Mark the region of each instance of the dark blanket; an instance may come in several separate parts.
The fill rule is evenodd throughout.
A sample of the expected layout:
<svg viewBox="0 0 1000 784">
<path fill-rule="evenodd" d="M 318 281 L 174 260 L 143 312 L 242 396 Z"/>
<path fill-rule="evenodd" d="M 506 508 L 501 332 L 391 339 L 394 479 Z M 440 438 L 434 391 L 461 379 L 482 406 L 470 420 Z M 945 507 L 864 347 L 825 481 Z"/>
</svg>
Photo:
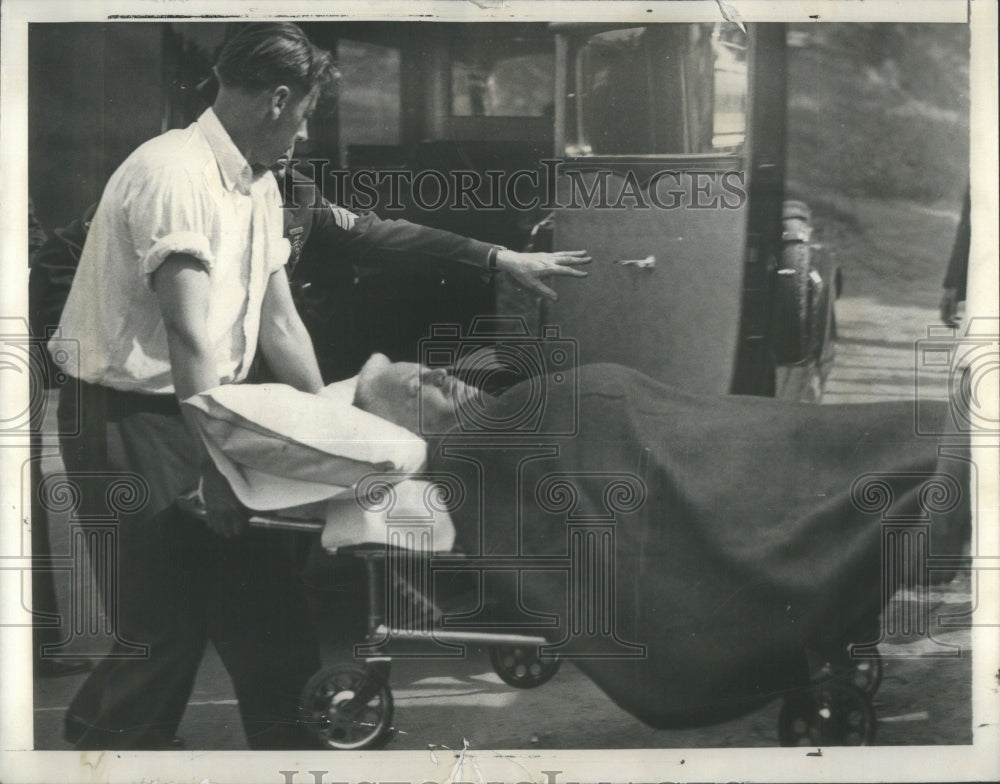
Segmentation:
<svg viewBox="0 0 1000 784">
<path fill-rule="evenodd" d="M 527 567 L 535 556 L 554 556 L 584 567 L 521 570 L 520 589 L 511 581 L 501 601 L 559 619 L 543 632 L 623 708 L 656 727 L 696 726 L 738 715 L 808 681 L 805 650 L 840 651 L 850 642 L 877 642 L 877 618 L 885 599 L 883 557 L 883 529 L 889 516 L 931 523 L 934 553 L 956 552 L 965 484 L 961 461 L 939 460 L 936 439 L 916 436 L 913 403 L 820 407 L 746 397 L 700 398 L 678 392 L 627 368 L 596 364 L 542 388 L 537 381 L 513 388 L 461 429 L 432 444 L 432 470 L 455 475 L 464 490 L 452 511 L 461 548 L 468 554 L 520 556 Z M 498 435 L 495 428 L 516 422 L 535 431 L 527 436 Z M 534 404 L 545 408 L 537 422 L 524 414 Z"/>
</svg>

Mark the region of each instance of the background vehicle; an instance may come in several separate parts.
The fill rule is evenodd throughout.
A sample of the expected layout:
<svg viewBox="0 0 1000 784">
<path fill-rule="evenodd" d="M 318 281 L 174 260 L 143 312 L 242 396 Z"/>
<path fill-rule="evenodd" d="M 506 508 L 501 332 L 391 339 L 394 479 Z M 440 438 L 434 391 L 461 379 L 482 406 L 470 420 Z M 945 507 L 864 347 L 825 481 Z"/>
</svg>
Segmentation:
<svg viewBox="0 0 1000 784">
<path fill-rule="evenodd" d="M 329 376 L 349 375 L 375 349 L 398 359 L 419 359 L 419 344 L 435 324 L 456 324 L 466 331 L 477 316 L 519 316 L 535 336 L 543 323 L 579 344 L 579 362 L 615 361 L 692 392 L 762 394 L 817 399 L 831 359 L 838 270 L 811 245 L 808 207 L 784 204 L 785 96 L 785 28 L 781 25 L 689 24 L 668 25 L 420 24 L 418 37 L 412 23 L 312 23 L 304 26 L 315 42 L 336 52 L 343 74 L 338 105 L 316 119 L 298 153 L 301 171 L 321 178 L 327 198 L 514 248 L 588 248 L 594 259 L 588 280 L 558 280 L 559 302 L 551 307 L 523 295 L 501 277 L 489 282 L 476 270 L 443 261 L 436 269 L 371 264 L 369 258 L 318 260 L 313 269 L 329 268 L 308 285 L 313 336 L 335 365 L 325 368 Z M 32 192 L 41 218 L 53 226 L 70 219 L 95 198 L 109 172 L 144 138 L 191 121 L 201 109 L 196 90 L 227 31 L 222 24 L 106 25 L 95 48 L 93 25 L 40 26 L 32 42 L 32 124 Z M 440 200 L 441 179 L 426 176 L 422 187 L 391 191 L 391 172 L 438 173 L 448 178 L 448 198 Z M 464 195 L 456 191 L 456 171 L 468 188 Z M 305 161 L 330 161 L 321 170 Z"/>
</svg>

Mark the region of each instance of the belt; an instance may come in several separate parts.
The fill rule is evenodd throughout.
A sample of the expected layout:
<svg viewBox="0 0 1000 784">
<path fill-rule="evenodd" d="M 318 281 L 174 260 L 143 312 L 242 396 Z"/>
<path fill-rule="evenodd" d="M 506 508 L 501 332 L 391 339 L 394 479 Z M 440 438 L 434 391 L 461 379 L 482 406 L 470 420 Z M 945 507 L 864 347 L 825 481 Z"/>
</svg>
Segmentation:
<svg viewBox="0 0 1000 784">
<path fill-rule="evenodd" d="M 159 394 L 120 390 L 110 387 L 77 380 L 81 393 L 80 399 L 83 406 L 96 404 L 97 399 L 103 399 L 107 420 L 112 421 L 134 413 L 150 413 L 168 416 L 179 416 L 181 411 L 179 402 L 175 394 Z"/>
</svg>

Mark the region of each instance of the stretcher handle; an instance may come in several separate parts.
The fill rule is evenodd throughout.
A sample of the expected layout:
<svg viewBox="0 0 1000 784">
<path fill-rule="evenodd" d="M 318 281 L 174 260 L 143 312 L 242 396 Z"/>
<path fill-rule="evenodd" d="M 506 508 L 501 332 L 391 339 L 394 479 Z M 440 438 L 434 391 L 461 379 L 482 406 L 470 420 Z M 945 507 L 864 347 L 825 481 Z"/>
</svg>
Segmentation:
<svg viewBox="0 0 1000 784">
<path fill-rule="evenodd" d="M 251 511 L 248 523 L 257 528 L 275 529 L 305 532 L 321 532 L 325 524 L 325 520 L 288 517 L 275 512 L 267 513 Z M 180 512 L 201 521 L 207 521 L 207 513 L 203 500 L 197 490 L 177 497 L 175 505 Z"/>
</svg>

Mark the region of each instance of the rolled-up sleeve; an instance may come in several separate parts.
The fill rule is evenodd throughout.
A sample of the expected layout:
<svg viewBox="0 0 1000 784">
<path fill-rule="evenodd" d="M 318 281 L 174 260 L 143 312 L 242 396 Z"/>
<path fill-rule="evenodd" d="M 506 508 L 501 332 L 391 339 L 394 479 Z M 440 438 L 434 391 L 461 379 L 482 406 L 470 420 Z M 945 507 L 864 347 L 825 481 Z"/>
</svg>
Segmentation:
<svg viewBox="0 0 1000 784">
<path fill-rule="evenodd" d="M 288 240 L 282 236 L 273 240 L 270 245 L 267 262 L 267 275 L 273 274 L 276 271 L 282 269 L 287 263 L 290 256 L 291 246 Z"/>
<path fill-rule="evenodd" d="M 206 203 L 207 195 L 204 187 L 198 187 L 189 172 L 175 167 L 163 167 L 149 172 L 147 179 L 135 188 L 127 204 L 126 215 L 140 267 L 147 286 L 151 286 L 151 276 L 167 257 L 174 254 L 184 254 L 199 260 L 207 270 L 211 270 L 215 259 L 211 241 L 213 231 L 210 225 L 212 212 Z"/>
</svg>

